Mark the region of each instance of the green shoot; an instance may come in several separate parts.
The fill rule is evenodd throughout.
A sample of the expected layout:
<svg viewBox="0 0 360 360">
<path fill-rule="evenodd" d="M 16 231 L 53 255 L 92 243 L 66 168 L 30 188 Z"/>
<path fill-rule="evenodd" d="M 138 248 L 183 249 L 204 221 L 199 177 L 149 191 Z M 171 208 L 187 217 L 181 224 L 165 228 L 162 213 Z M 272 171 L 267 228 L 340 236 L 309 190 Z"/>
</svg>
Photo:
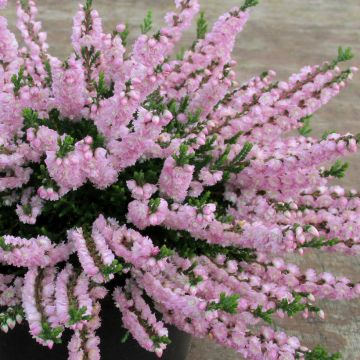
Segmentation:
<svg viewBox="0 0 360 360">
<path fill-rule="evenodd" d="M 151 10 L 150 9 L 147 13 L 146 17 L 144 19 L 143 24 L 140 25 L 142 34 L 146 34 L 151 31 L 153 24 L 153 15 Z"/>
<path fill-rule="evenodd" d="M 220 295 L 220 299 L 218 303 L 214 302 L 210 303 L 207 308 L 208 311 L 214 311 L 218 310 L 226 312 L 230 314 L 236 314 L 237 312 L 238 301 L 241 295 L 235 294 L 228 296 L 227 297 L 226 293 L 221 293 Z"/>
<path fill-rule="evenodd" d="M 311 125 L 312 116 L 308 116 L 300 120 L 301 123 L 303 123 L 303 127 L 302 127 L 298 130 L 301 136 L 307 137 L 311 134 L 312 130 Z"/>
<path fill-rule="evenodd" d="M 345 174 L 349 167 L 349 163 L 347 162 L 342 162 L 341 160 L 337 160 L 331 167 L 329 170 L 326 170 L 322 172 L 321 176 L 323 177 L 327 177 L 344 178 Z"/>
<path fill-rule="evenodd" d="M 204 39 L 206 34 L 208 30 L 208 25 L 207 21 L 205 17 L 205 12 L 201 12 L 197 22 L 197 39 Z"/>
</svg>

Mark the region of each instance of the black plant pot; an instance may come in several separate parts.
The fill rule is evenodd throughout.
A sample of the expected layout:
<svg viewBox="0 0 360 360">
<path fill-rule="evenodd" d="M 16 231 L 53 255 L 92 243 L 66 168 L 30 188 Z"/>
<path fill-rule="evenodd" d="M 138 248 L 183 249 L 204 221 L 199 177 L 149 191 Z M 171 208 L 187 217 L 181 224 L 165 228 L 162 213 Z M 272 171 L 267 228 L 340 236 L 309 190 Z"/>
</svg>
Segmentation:
<svg viewBox="0 0 360 360">
<path fill-rule="evenodd" d="M 121 316 L 118 310 L 107 305 L 102 309 L 102 326 L 98 333 L 101 339 L 101 360 L 113 360 L 117 359 L 126 360 L 153 360 L 158 359 L 155 354 L 143 350 L 133 339 L 129 338 L 125 344 L 120 343 L 125 331 L 122 327 Z M 55 345 L 53 349 L 49 350 L 37 344 L 31 337 L 28 331 L 28 325 L 24 325 L 18 326 L 7 334 L 3 334 L 0 330 L 0 360 L 22 360 L 26 359 L 33 360 L 65 360 L 68 358 L 67 345 L 70 335 L 65 333 L 64 341 L 62 345 Z M 190 336 L 174 328 L 170 328 L 170 336 L 172 343 L 168 347 L 162 359 L 167 360 L 185 360 L 189 350 L 191 338 Z"/>
</svg>

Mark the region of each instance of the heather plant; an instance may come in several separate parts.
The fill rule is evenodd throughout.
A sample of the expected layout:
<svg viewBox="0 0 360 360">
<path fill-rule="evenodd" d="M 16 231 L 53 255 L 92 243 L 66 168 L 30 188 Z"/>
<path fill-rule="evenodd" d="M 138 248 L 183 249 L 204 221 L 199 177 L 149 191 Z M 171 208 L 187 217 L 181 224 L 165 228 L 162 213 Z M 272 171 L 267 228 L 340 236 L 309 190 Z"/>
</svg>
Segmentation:
<svg viewBox="0 0 360 360">
<path fill-rule="evenodd" d="M 348 191 L 330 181 L 345 175 L 347 165 L 338 159 L 356 151 L 359 137 L 349 134 L 326 133 L 322 138 L 311 137 L 311 116 L 344 88 L 357 69 L 339 67 L 353 56 L 350 49 L 340 48 L 334 61 L 305 67 L 285 81 L 275 81 L 275 71 L 268 71 L 240 85 L 236 82 L 235 61 L 232 57 L 236 36 L 243 28 L 257 0 L 249 0 L 221 16 L 210 30 L 204 14 L 199 14 L 196 40 L 190 47 L 171 57 L 184 31 L 189 27 L 199 11 L 198 0 L 175 0 L 177 11 L 166 14 L 164 27 L 157 31 L 150 11 L 140 27 L 141 34 L 131 48 L 126 49 L 130 28 L 120 23 L 112 33 L 104 33 L 101 20 L 91 0 L 80 6 L 74 20 L 72 38 L 73 52 L 64 62 L 50 55 L 34 0 L 22 0 L 17 3 L 18 26 L 25 46 L 19 46 L 5 19 L 0 17 L 0 227 L 0 326 L 5 333 L 25 317 L 33 338 L 40 344 L 51 348 L 62 341 L 62 332 L 70 329 L 74 333 L 68 346 L 70 360 L 100 359 L 99 339 L 95 332 L 100 326 L 102 298 L 110 297 L 122 315 L 120 323 L 142 347 L 161 356 L 169 342 L 167 325 L 173 325 L 196 337 L 210 337 L 220 344 L 233 348 L 246 359 L 300 359 L 315 360 L 338 359 L 340 355 L 330 355 L 321 347 L 311 350 L 301 344 L 298 338 L 272 328 L 273 319 L 296 316 L 324 318 L 324 313 L 316 304 L 316 299 L 346 300 L 360 297 L 360 285 L 327 272 L 305 271 L 285 260 L 288 253 L 301 254 L 318 249 L 356 255 L 360 252 L 360 199 L 357 191 Z"/>
</svg>

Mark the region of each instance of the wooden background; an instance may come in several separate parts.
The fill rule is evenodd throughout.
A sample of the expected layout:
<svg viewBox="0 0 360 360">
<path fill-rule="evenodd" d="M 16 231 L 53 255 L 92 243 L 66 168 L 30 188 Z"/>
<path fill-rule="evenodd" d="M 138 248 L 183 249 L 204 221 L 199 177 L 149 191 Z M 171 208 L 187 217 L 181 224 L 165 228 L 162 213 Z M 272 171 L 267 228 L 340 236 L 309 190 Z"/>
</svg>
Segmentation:
<svg viewBox="0 0 360 360">
<path fill-rule="evenodd" d="M 254 74 L 258 74 L 267 69 L 274 69 L 282 80 L 306 64 L 316 64 L 335 57 L 338 45 L 351 46 L 358 56 L 353 63 L 360 65 L 360 0 L 262 0 L 260 5 L 252 11 L 253 15 L 237 44 L 234 57 L 238 62 L 239 79 L 244 81 Z M 279 325 L 302 338 L 306 345 L 313 346 L 321 342 L 333 351 L 342 351 L 345 360 L 360 360 L 360 301 L 345 302 L 324 302 L 323 307 L 327 315 L 326 322 L 316 319 L 305 321 L 300 318 L 285 321 Z M 359 120 L 360 110 L 360 73 L 350 87 L 328 106 L 316 114 L 313 128 L 316 135 L 327 129 L 336 130 L 343 133 L 350 131 L 355 133 L 360 132 Z M 95 0 L 95 5 L 106 21 L 105 27 L 110 31 L 118 22 L 129 22 L 133 39 L 139 32 L 138 25 L 150 7 L 154 11 L 154 17 L 159 23 L 164 13 L 172 7 L 172 0 Z M 77 6 L 77 0 L 38 0 L 40 11 L 39 16 L 48 32 L 52 53 L 64 59 L 70 51 L 70 35 L 72 18 Z M 358 258 L 347 258 L 333 254 L 320 257 L 315 251 L 301 259 L 294 259 L 303 266 L 314 267 L 321 271 L 328 270 L 351 277 L 356 281 L 360 281 Z M 230 360 L 241 359 L 236 353 L 222 349 L 208 341 L 194 340 L 188 360 Z M 202 6 L 211 22 L 218 16 L 232 7 L 239 4 L 237 0 L 201 0 Z M 346 187 L 358 187 L 360 173 L 359 156 L 354 156 L 350 161 L 351 165 L 347 179 L 342 182 Z M 9 0 L 10 5 L 5 12 L 9 18 L 11 27 L 15 25 L 14 9 L 16 0 Z M 185 36 L 184 44 L 190 44 L 194 35 L 194 29 Z"/>
</svg>

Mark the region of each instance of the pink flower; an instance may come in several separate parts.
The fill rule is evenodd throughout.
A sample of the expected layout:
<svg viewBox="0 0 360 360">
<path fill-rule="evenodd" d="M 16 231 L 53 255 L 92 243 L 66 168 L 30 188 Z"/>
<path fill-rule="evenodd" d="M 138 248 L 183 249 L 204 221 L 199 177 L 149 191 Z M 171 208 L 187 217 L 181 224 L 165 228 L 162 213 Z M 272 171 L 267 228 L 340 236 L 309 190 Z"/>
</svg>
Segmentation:
<svg viewBox="0 0 360 360">
<path fill-rule="evenodd" d="M 184 201 L 193 178 L 194 166 L 190 165 L 186 165 L 182 167 L 177 166 L 175 161 L 171 156 L 165 160 L 164 166 L 161 173 L 159 181 L 160 191 L 171 198 L 180 203 Z"/>
</svg>

